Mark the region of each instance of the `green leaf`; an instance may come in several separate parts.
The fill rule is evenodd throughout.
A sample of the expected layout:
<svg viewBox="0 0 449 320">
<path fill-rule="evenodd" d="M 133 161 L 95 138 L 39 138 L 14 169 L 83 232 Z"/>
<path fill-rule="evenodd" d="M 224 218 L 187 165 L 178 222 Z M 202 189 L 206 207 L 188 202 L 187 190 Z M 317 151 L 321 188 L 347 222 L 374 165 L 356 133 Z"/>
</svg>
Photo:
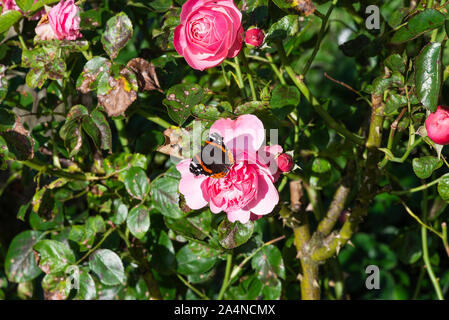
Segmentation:
<svg viewBox="0 0 449 320">
<path fill-rule="evenodd" d="M 28 132 L 19 131 L 15 130 L 0 133 L 6 143 L 8 147 L 9 153 L 10 151 L 14 155 L 16 159 L 22 161 L 31 159 L 34 155 L 34 140 L 30 136 Z"/>
<path fill-rule="evenodd" d="M 257 273 L 258 277 L 264 285 L 269 286 L 276 286 L 278 277 L 285 279 L 285 269 L 281 253 L 277 247 L 273 245 L 268 245 L 261 250 L 253 257 L 251 261 L 252 267 Z"/>
<path fill-rule="evenodd" d="M 71 157 L 75 155 L 80 151 L 83 144 L 83 139 L 82 124 L 85 118 L 89 116 L 88 111 L 83 105 L 77 105 L 72 107 L 67 115 L 66 121 L 61 128 L 59 133 L 61 138 L 64 140 L 65 146 L 70 152 Z"/>
<path fill-rule="evenodd" d="M 92 140 L 93 141 L 96 148 L 99 149 L 101 148 L 101 143 L 102 145 L 101 138 L 101 133 L 99 129 L 96 124 L 91 117 L 87 116 L 88 117 L 84 117 L 81 123 L 82 128 Z"/>
<path fill-rule="evenodd" d="M 241 300 L 256 300 L 262 293 L 263 286 L 261 281 L 254 275 L 251 276 L 240 282 L 238 286 L 230 287 L 226 295 L 226 299 Z"/>
<path fill-rule="evenodd" d="M 149 180 L 145 172 L 142 168 L 138 167 L 131 167 L 127 171 L 124 182 L 126 189 L 131 196 L 140 200 L 143 200 L 149 192 L 150 188 Z"/>
<path fill-rule="evenodd" d="M 35 231 L 24 231 L 15 237 L 12 241 L 9 247 L 5 260 L 5 271 L 9 281 L 17 283 L 29 281 L 37 277 L 41 272 L 40 268 L 37 266 L 33 251 L 33 246 L 45 235 L 41 232 Z"/>
<path fill-rule="evenodd" d="M 21 61 L 22 67 L 31 68 L 44 69 L 44 68 L 48 62 L 50 53 L 46 52 L 43 48 L 39 47 L 31 50 L 23 50 L 22 53 L 22 57 Z M 54 56 L 56 55 L 56 52 L 52 52 L 51 55 Z"/>
<path fill-rule="evenodd" d="M 203 104 L 198 104 L 192 107 L 192 114 L 198 118 L 202 119 L 211 120 L 217 120 L 220 116 L 220 111 L 219 111 L 217 106 L 206 106 Z"/>
<path fill-rule="evenodd" d="M 443 200 L 447 202 L 449 202 L 449 172 L 441 177 L 441 180 L 439 181 L 437 189 L 438 189 L 438 192 Z"/>
<path fill-rule="evenodd" d="M 17 22 L 21 19 L 22 15 L 19 11 L 11 10 L 9 10 L 0 15 L 0 33 L 3 33 L 7 31 Z"/>
<path fill-rule="evenodd" d="M 282 291 L 282 285 L 281 280 L 277 279 L 273 282 L 275 283 L 270 283 L 270 285 L 264 285 L 262 290 L 263 298 L 266 300 L 276 300 L 280 298 Z"/>
<path fill-rule="evenodd" d="M 95 9 L 88 10 L 81 12 L 80 13 L 80 19 L 81 17 L 80 28 L 83 29 L 94 30 L 102 26 L 102 14 L 107 10 L 103 8 L 97 8 Z"/>
<path fill-rule="evenodd" d="M 114 224 L 119 225 L 126 221 L 128 213 L 128 207 L 123 203 L 121 199 L 114 199 L 112 206 L 113 211 L 114 215 L 111 219 Z"/>
<path fill-rule="evenodd" d="M 245 224 L 242 224 L 238 221 L 234 223 L 225 218 L 220 224 L 218 228 L 218 238 L 221 245 L 226 249 L 231 249 L 239 246 L 247 242 L 251 237 L 253 233 L 254 229 L 254 223 L 251 221 Z"/>
<path fill-rule="evenodd" d="M 108 249 L 101 249 L 96 251 L 90 256 L 89 265 L 90 269 L 95 273 L 103 284 L 111 286 L 122 284 L 124 284 L 126 280 L 123 263 L 118 255 L 114 252 Z"/>
<path fill-rule="evenodd" d="M 27 85 L 31 88 L 38 88 L 40 89 L 44 84 L 48 77 L 48 74 L 45 68 L 32 68 L 34 69 L 30 69 L 28 73 L 27 72 L 26 81 Z"/>
<path fill-rule="evenodd" d="M 29 11 L 33 12 L 37 11 L 42 8 L 46 5 L 50 5 L 61 1 L 59 0 L 38 0 L 40 1 L 36 1 L 31 8 L 31 10 Z"/>
<path fill-rule="evenodd" d="M 402 22 L 404 17 L 408 15 L 409 11 L 404 5 L 402 1 L 384 1 L 381 7 L 380 8 L 382 16 L 391 28 L 395 28 L 399 26 Z"/>
<path fill-rule="evenodd" d="M 167 274 L 171 273 L 176 262 L 175 254 L 175 250 L 171 240 L 167 233 L 162 229 L 159 235 L 158 241 L 153 251 L 152 259 L 151 260 L 151 264 L 158 272 L 163 274 Z"/>
<path fill-rule="evenodd" d="M 285 39 L 289 36 L 293 36 L 298 32 L 299 28 L 299 15 L 287 15 L 282 18 L 276 22 L 271 25 L 266 35 L 266 41 L 272 42 Z"/>
<path fill-rule="evenodd" d="M 30 205 L 30 202 L 29 202 L 25 204 L 20 206 L 19 210 L 16 217 L 18 217 L 16 218 L 22 221 L 25 221 L 25 216 L 28 209 Z"/>
<path fill-rule="evenodd" d="M 202 256 L 200 252 L 196 251 L 193 244 L 187 244 L 178 251 L 176 255 L 177 265 L 177 270 L 178 272 L 186 275 L 204 273 L 210 270 L 214 266 L 217 261 L 217 257 L 213 256 L 209 257 Z"/>
<path fill-rule="evenodd" d="M 6 76 L 7 67 L 3 65 L 0 65 L 0 104 L 6 97 L 8 92 L 9 82 L 8 78 Z"/>
<path fill-rule="evenodd" d="M 95 300 L 97 297 L 96 288 L 95 283 L 91 275 L 86 271 L 81 269 L 79 272 L 77 282 L 78 280 L 79 288 L 77 294 L 74 298 L 74 300 Z"/>
<path fill-rule="evenodd" d="M 133 208 L 129 213 L 127 219 L 127 226 L 130 231 L 136 238 L 141 239 L 145 236 L 146 232 L 149 230 L 150 224 L 149 209 L 142 205 Z"/>
<path fill-rule="evenodd" d="M 266 109 L 269 105 L 269 101 L 250 101 L 236 107 L 234 113 L 237 115 L 247 114 L 251 114 L 257 111 L 261 111 Z"/>
<path fill-rule="evenodd" d="M 16 118 L 14 112 L 10 111 L 10 110 L 3 107 L 1 107 L 0 110 L 0 132 L 1 132 L 13 129 L 15 124 Z"/>
<path fill-rule="evenodd" d="M 103 57 L 95 56 L 85 64 L 82 72 L 78 78 L 76 85 L 77 89 L 83 93 L 87 93 L 98 88 L 98 94 L 106 94 L 112 89 L 109 85 L 109 81 L 111 65 L 111 61 Z"/>
<path fill-rule="evenodd" d="M 15 0 L 16 3 L 19 8 L 24 12 L 28 12 L 30 10 L 33 5 L 34 0 Z"/>
<path fill-rule="evenodd" d="M 147 167 L 147 159 L 144 155 L 136 153 L 131 154 L 123 152 L 121 153 L 114 153 L 110 155 L 104 160 L 103 165 L 105 169 L 106 174 L 112 174 L 117 171 L 117 168 L 122 168 L 139 167 L 145 170 Z M 127 174 L 127 171 L 123 171 L 118 173 L 119 180 L 123 182 Z"/>
<path fill-rule="evenodd" d="M 423 179 L 429 178 L 435 170 L 441 167 L 443 163 L 444 162 L 436 157 L 430 156 L 423 156 L 425 157 L 418 158 L 414 158 L 412 162 L 413 168 L 413 170 L 418 178 Z"/>
<path fill-rule="evenodd" d="M 75 263 L 75 257 L 73 251 L 63 243 L 53 240 L 41 240 L 34 245 L 34 250 L 38 253 L 39 257 L 39 266 L 46 274 L 62 272 L 69 265 Z"/>
<path fill-rule="evenodd" d="M 128 16 L 124 12 L 120 12 L 120 13 L 113 17 L 108 20 L 107 22 L 105 31 L 102 33 L 101 40 L 104 49 L 112 59 L 116 58 L 120 50 L 124 48 L 133 35 L 133 28 L 132 23 Z"/>
<path fill-rule="evenodd" d="M 391 113 L 395 111 L 400 108 L 408 105 L 407 98 L 405 95 L 396 93 L 392 93 L 389 97 L 386 102 L 385 113 Z"/>
<path fill-rule="evenodd" d="M 169 9 L 170 9 L 173 4 L 172 0 L 153 0 L 147 4 L 157 12 L 165 12 Z"/>
<path fill-rule="evenodd" d="M 72 157 L 76 155 L 81 149 L 83 140 L 81 125 L 78 121 L 69 119 L 61 128 L 60 132 L 60 136 L 64 141 L 65 147 L 70 151 L 69 156 Z"/>
<path fill-rule="evenodd" d="M 406 66 L 404 60 L 400 54 L 393 54 L 388 57 L 387 58 L 384 62 L 387 67 L 393 71 L 396 71 L 404 74 Z"/>
<path fill-rule="evenodd" d="M 92 216 L 88 218 L 85 224 L 86 228 L 89 228 L 95 234 L 100 233 L 104 233 L 106 230 L 106 224 L 104 220 L 101 215 L 95 215 L 97 216 Z"/>
<path fill-rule="evenodd" d="M 321 174 L 321 173 L 325 173 L 331 170 L 331 165 L 329 161 L 323 158 L 315 158 L 313 161 L 312 166 L 312 170 L 313 172 Z"/>
<path fill-rule="evenodd" d="M 414 39 L 428 31 L 438 28 L 444 24 L 445 20 L 445 15 L 434 9 L 427 9 L 414 16 L 409 20 L 407 25 L 402 26 L 394 35 L 391 41 L 394 43 L 402 43 Z"/>
<path fill-rule="evenodd" d="M 292 86 L 283 85 L 279 85 L 272 91 L 272 96 L 270 102 L 273 112 L 277 117 L 281 119 L 285 118 L 288 114 L 292 112 L 297 105 L 299 104 L 300 100 L 300 92 L 296 87 Z"/>
<path fill-rule="evenodd" d="M 84 225 L 73 225 L 70 229 L 69 236 L 69 240 L 76 242 L 80 247 L 80 251 L 83 252 L 89 250 L 93 245 L 95 239 L 95 235 L 94 231 L 90 228 L 88 228 Z"/>
<path fill-rule="evenodd" d="M 441 83 L 442 62 L 441 59 L 441 43 L 433 42 L 425 46 L 417 58 L 416 61 L 415 83 L 418 97 L 423 105 L 432 112 L 436 111 L 439 95 Z"/>
<path fill-rule="evenodd" d="M 28 282 L 23 282 L 18 284 L 17 289 L 17 295 L 20 299 L 25 300 L 32 298 L 34 289 L 34 286 L 32 281 L 26 281 Z"/>
<path fill-rule="evenodd" d="M 43 279 L 41 284 L 44 292 L 44 298 L 47 300 L 63 300 L 67 299 L 70 292 L 70 288 L 69 283 L 63 274 L 47 274 Z"/>
<path fill-rule="evenodd" d="M 88 116 L 88 111 L 86 107 L 82 105 L 79 104 L 72 107 L 67 115 L 67 119 L 70 120 L 77 120 L 81 121 L 84 117 Z"/>
<path fill-rule="evenodd" d="M 202 87 L 196 84 L 189 84 L 178 84 L 170 88 L 167 92 L 166 99 L 163 100 L 163 104 L 167 107 L 168 113 L 171 119 L 177 123 L 180 127 L 185 122 L 190 115 L 193 107 L 198 104 L 202 101 L 204 96 Z"/>
<path fill-rule="evenodd" d="M 183 236 L 190 238 L 196 239 L 203 240 L 207 237 L 207 233 L 211 230 L 212 214 L 208 209 L 198 214 L 189 215 L 189 216 L 183 219 L 174 219 L 167 216 L 164 217 L 164 220 L 168 228 Z"/>
<path fill-rule="evenodd" d="M 154 208 L 161 212 L 165 216 L 177 219 L 183 217 L 183 213 L 179 207 L 179 198 L 178 187 L 179 179 L 174 178 L 169 176 L 164 176 L 154 180 L 151 185 L 151 189 L 152 201 Z"/>
<path fill-rule="evenodd" d="M 50 60 L 50 62 L 45 66 L 45 70 L 48 75 L 49 80 L 50 79 L 57 80 L 63 79 L 65 75 L 65 72 L 67 68 L 66 64 L 64 60 L 60 58 L 57 58 Z"/>
<path fill-rule="evenodd" d="M 101 149 L 106 150 L 112 150 L 112 135 L 110 127 L 103 113 L 97 109 L 96 109 L 91 112 L 91 118 L 99 130 L 100 132 L 101 145 Z"/>
</svg>

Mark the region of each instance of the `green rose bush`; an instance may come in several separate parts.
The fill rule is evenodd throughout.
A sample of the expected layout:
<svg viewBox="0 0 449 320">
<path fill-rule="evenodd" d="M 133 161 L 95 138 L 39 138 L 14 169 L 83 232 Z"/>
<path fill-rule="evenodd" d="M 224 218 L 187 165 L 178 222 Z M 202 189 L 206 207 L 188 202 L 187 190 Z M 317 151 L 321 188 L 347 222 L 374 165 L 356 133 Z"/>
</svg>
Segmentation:
<svg viewBox="0 0 449 320">
<path fill-rule="evenodd" d="M 446 1 L 177 0 L 128 1 L 64 0 L 1 0 L 0 29 L 0 299 L 90 300 L 95 299 L 171 300 L 176 299 L 444 299 L 449 288 L 449 249 L 447 233 L 449 186 L 447 147 L 449 143 L 449 118 L 447 88 L 449 54 L 447 49 L 449 5 Z"/>
</svg>

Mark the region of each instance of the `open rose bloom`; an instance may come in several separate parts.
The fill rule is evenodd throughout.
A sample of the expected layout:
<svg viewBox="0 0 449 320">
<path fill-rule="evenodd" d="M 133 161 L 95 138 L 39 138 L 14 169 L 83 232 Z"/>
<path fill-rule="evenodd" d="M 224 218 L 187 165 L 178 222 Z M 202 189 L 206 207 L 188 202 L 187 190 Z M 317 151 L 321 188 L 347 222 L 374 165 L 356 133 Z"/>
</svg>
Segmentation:
<svg viewBox="0 0 449 320">
<path fill-rule="evenodd" d="M 243 29 L 241 24 L 242 18 L 242 14 L 237 8 L 232 0 L 187 0 L 187 2 L 183 5 L 180 18 L 181 24 L 176 27 L 174 34 L 174 46 L 177 52 L 184 57 L 188 64 L 194 69 L 203 70 L 216 66 L 222 63 L 224 59 L 236 57 L 242 48 Z"/>
<path fill-rule="evenodd" d="M 79 7 L 71 0 L 66 1 L 62 0 L 56 6 L 52 7 L 48 14 L 43 17 L 35 29 L 36 35 L 42 40 L 47 41 L 56 39 L 61 40 L 75 40 L 81 37 L 80 28 L 80 24 Z"/>
<path fill-rule="evenodd" d="M 246 224 L 250 219 L 256 219 L 260 216 L 271 213 L 279 200 L 279 195 L 274 183 L 278 175 L 276 156 L 283 151 L 280 145 L 264 146 L 265 138 L 265 131 L 262 123 L 255 115 L 243 115 L 235 120 L 229 119 L 221 119 L 215 122 L 210 129 L 210 134 L 217 133 L 222 137 L 227 149 L 232 152 L 234 159 L 234 164 L 226 176 L 222 178 L 214 178 L 204 175 L 196 176 L 190 172 L 189 167 L 193 159 L 185 159 L 176 166 L 182 177 L 179 184 L 179 191 L 184 195 L 187 205 L 191 208 L 197 210 L 209 205 L 210 209 L 213 213 L 226 212 L 229 222 L 239 221 Z"/>
</svg>

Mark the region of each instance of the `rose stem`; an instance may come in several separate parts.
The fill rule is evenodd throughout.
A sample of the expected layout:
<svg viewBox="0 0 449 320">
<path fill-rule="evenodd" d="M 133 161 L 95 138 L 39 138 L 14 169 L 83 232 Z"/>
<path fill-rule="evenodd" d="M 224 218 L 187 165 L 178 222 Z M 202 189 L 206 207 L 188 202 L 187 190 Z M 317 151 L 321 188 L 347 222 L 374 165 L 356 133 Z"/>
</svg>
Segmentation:
<svg viewBox="0 0 449 320">
<path fill-rule="evenodd" d="M 247 77 L 249 82 L 253 101 L 257 101 L 257 97 L 254 86 L 253 80 L 252 73 L 249 67 L 249 65 L 247 59 L 245 55 L 244 49 L 242 49 L 240 54 L 241 56 L 242 61 L 247 71 Z"/>
</svg>

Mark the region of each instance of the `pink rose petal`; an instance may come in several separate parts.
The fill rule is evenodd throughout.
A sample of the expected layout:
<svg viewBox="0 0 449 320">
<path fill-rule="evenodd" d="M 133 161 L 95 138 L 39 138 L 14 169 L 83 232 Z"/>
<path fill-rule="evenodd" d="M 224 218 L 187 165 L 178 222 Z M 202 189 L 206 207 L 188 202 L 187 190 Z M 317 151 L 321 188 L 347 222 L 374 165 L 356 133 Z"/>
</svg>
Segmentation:
<svg viewBox="0 0 449 320">
<path fill-rule="evenodd" d="M 176 167 L 181 174 L 181 180 L 179 184 L 179 192 L 184 195 L 187 204 L 192 210 L 197 210 L 207 205 L 208 201 L 204 198 L 201 186 L 203 182 L 207 177 L 202 175 L 196 176 L 191 173 L 189 167 L 192 159 L 187 159 L 181 161 Z"/>
</svg>

